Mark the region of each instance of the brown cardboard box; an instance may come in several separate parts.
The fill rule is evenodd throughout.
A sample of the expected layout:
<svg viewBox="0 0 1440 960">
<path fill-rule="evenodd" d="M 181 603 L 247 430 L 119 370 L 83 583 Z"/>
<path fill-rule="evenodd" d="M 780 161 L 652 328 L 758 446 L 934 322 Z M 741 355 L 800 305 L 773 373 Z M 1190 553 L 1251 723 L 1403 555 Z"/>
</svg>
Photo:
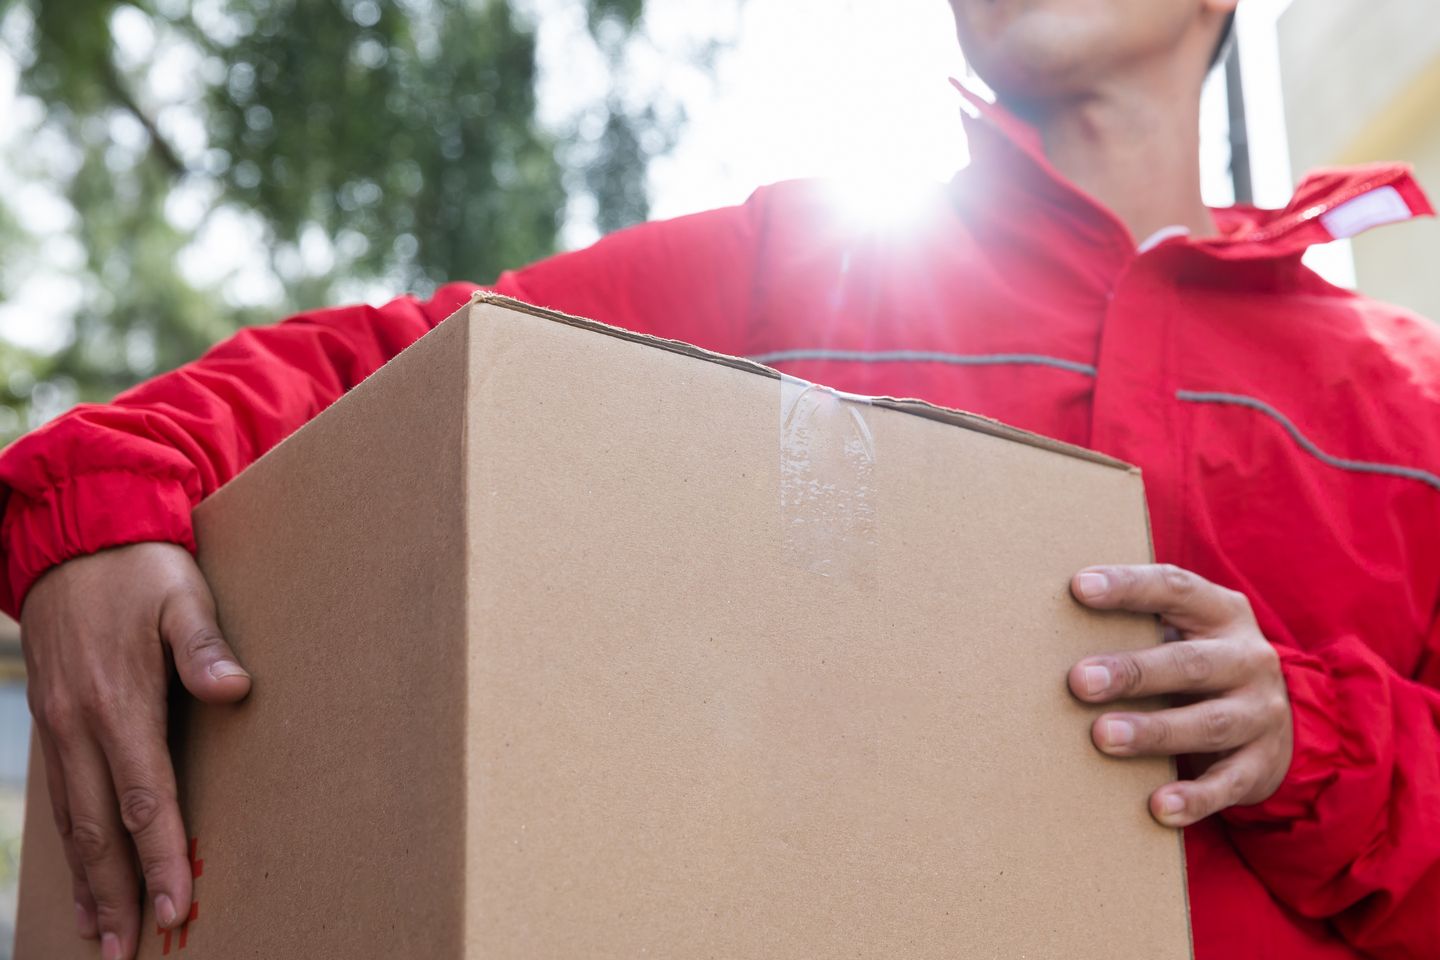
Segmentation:
<svg viewBox="0 0 1440 960">
<path fill-rule="evenodd" d="M 193 710 L 177 752 L 187 824 L 197 840 L 196 920 L 166 941 L 147 912 L 142 958 L 329 958 L 1028 958 L 1176 960 L 1190 956 L 1181 844 L 1146 814 L 1146 794 L 1172 774 L 1168 762 L 1103 759 L 1087 740 L 1092 712 L 1067 696 L 1064 673 L 1081 654 L 1156 642 L 1152 620 L 1086 612 L 1067 595 L 1067 579 L 1084 564 L 1150 559 L 1141 480 L 1134 469 L 976 418 L 914 403 L 842 397 L 747 363 L 482 296 L 262 460 L 196 511 L 202 561 L 218 596 L 222 626 L 257 678 L 252 698 L 237 708 Z M 95 947 L 75 940 L 65 870 L 53 836 L 42 777 L 33 775 L 18 942 L 18 960 L 94 957 Z"/>
</svg>

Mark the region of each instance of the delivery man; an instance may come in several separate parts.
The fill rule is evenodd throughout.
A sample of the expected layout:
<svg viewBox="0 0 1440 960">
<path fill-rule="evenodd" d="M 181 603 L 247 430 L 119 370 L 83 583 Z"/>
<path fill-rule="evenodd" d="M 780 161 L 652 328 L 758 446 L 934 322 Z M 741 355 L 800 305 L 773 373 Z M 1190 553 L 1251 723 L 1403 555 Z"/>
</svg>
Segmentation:
<svg viewBox="0 0 1440 960">
<path fill-rule="evenodd" d="M 1072 694 L 1091 703 L 1142 695 L 1175 695 L 1168 709 L 1105 713 L 1091 730 L 1097 749 L 1113 756 L 1187 755 L 1187 778 L 1159 787 L 1147 801 L 1156 820 L 1186 830 L 1194 935 L 1200 960 L 1440 957 L 1440 335 L 1422 319 L 1331 286 L 1300 264 L 1307 246 L 1432 211 L 1405 168 L 1385 165 L 1312 174 L 1285 210 L 1207 209 L 1200 200 L 1197 133 L 1199 88 L 1239 0 L 951 0 L 964 50 L 1001 105 L 969 100 L 972 161 L 905 230 L 873 230 L 838 213 L 827 188 L 802 181 L 760 189 L 745 205 L 625 230 L 590 247 L 502 275 L 493 287 L 514 297 L 770 363 L 791 374 L 859 393 L 910 395 L 984 414 L 1136 463 L 1146 476 L 1158 565 L 1078 570 L 1070 589 L 1083 604 L 1162 614 L 1173 642 L 1142 653 L 1088 657 L 1069 673 Z M 168 658 L 191 694 L 210 702 L 243 698 L 251 680 L 217 630 L 211 596 L 191 557 L 191 507 L 461 305 L 474 288 L 455 284 L 430 299 L 315 312 L 235 336 L 196 362 L 97 406 L 78 407 L 3 453 L 3 607 L 21 615 L 34 711 L 58 825 L 73 869 L 77 927 L 111 960 L 132 956 L 139 931 L 137 861 L 162 926 L 185 916 L 192 892 L 165 733 Z"/>
</svg>

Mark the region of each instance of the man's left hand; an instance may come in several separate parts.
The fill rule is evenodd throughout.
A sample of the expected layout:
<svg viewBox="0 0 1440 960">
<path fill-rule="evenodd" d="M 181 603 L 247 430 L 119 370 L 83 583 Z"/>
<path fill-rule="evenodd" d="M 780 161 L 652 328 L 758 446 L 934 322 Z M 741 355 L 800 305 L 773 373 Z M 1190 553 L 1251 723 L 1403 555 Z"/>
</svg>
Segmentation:
<svg viewBox="0 0 1440 960">
<path fill-rule="evenodd" d="M 1177 706 L 1152 712 L 1115 712 L 1102 714 L 1092 725 L 1092 740 L 1101 751 L 1115 757 L 1200 754 L 1210 761 L 1198 779 L 1168 783 L 1150 795 L 1150 812 L 1160 824 L 1184 827 L 1232 806 L 1260 803 L 1275 792 L 1288 771 L 1293 751 L 1291 710 L 1278 655 L 1260 631 L 1246 596 L 1171 565 L 1096 566 L 1079 572 L 1070 583 L 1074 596 L 1088 607 L 1160 614 L 1168 642 L 1150 649 L 1088 657 L 1072 667 L 1067 680 L 1076 698 L 1091 703 L 1175 694 Z"/>
</svg>

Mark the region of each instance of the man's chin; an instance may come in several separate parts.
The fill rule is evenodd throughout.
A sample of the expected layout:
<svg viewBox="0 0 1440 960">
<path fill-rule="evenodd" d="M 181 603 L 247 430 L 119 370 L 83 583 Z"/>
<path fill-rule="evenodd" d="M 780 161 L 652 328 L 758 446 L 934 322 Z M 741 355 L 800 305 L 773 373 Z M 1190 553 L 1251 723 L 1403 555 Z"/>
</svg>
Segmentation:
<svg viewBox="0 0 1440 960">
<path fill-rule="evenodd" d="M 995 91 L 1000 100 L 1008 104 L 1028 104 L 1041 107 L 1048 102 L 1068 101 L 1085 93 L 1090 73 L 1083 58 L 1072 56 L 1057 56 L 1055 51 L 1033 51 L 1001 52 L 1000 56 L 992 58 L 967 54 L 968 60 L 988 86 Z"/>
</svg>

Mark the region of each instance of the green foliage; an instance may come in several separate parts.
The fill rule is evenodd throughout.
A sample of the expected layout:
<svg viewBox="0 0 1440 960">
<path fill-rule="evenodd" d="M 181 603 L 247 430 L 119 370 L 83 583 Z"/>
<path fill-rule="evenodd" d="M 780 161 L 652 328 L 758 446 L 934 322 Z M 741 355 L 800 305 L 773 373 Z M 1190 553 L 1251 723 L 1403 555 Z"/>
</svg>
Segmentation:
<svg viewBox="0 0 1440 960">
<path fill-rule="evenodd" d="M 21 91 L 38 99 L 47 110 L 42 127 L 68 145 L 69 164 L 27 172 L 68 200 L 84 262 L 73 273 L 80 301 L 69 342 L 57 355 L 40 357 L 0 344 L 0 407 L 0 441 L 71 400 L 104 399 L 149 374 L 184 362 L 239 325 L 322 304 L 367 284 L 425 293 L 450 278 L 480 280 L 553 251 L 570 193 L 593 195 L 598 228 L 608 231 L 646 217 L 645 170 L 649 159 L 670 146 L 678 114 L 629 106 L 613 84 L 581 109 L 599 137 L 557 137 L 536 122 L 536 29 L 506 0 L 219 0 L 193 4 L 176 0 L 0 0 L 0 16 L 32 21 L 14 54 L 22 64 Z M 180 266 L 211 218 L 227 215 L 259 220 L 277 297 L 236 290 L 240 277 L 199 280 Z M 644 0 L 575 0 L 584 3 L 590 35 L 613 80 L 623 71 L 623 51 L 643 22 Z M 184 63 L 188 92 L 169 101 L 153 92 L 155 61 Z M 0 263 L 20 263 L 28 242 L 0 205 Z M 121 17 L 152 40 L 148 59 L 137 60 L 114 36 Z M 321 268 L 302 254 L 307 242 L 326 250 Z M 0 297 L 18 281 L 0 266 Z M 177 115 L 204 134 L 185 137 Z M 180 199 L 199 214 L 177 214 Z"/>
<path fill-rule="evenodd" d="M 244 35 L 225 50 L 226 80 L 209 92 L 210 137 L 226 155 L 221 176 L 230 197 L 263 214 L 280 238 L 295 242 L 306 223 L 316 223 L 331 237 L 349 230 L 366 241 L 354 264 L 361 272 L 399 277 L 406 286 L 422 288 L 457 277 L 486 277 L 550 250 L 565 199 L 553 142 L 534 124 L 535 43 L 504 2 L 435 4 L 428 17 L 407 14 L 401 6 L 365 0 L 290 5 L 263 1 L 233 5 L 251 7 Z"/>
</svg>

